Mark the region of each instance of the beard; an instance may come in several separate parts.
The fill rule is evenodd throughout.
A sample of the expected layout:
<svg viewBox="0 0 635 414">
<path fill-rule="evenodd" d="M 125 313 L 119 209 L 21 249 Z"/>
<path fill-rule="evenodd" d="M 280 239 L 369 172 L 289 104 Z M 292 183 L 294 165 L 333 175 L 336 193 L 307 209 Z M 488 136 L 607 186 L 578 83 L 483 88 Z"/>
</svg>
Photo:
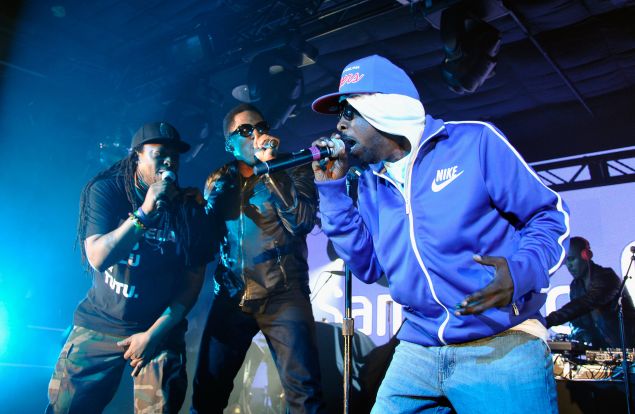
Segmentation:
<svg viewBox="0 0 635 414">
<path fill-rule="evenodd" d="M 382 161 L 381 157 L 376 151 L 375 147 L 368 147 L 364 146 L 357 142 L 350 150 L 350 155 L 366 164 L 374 164 Z"/>
</svg>

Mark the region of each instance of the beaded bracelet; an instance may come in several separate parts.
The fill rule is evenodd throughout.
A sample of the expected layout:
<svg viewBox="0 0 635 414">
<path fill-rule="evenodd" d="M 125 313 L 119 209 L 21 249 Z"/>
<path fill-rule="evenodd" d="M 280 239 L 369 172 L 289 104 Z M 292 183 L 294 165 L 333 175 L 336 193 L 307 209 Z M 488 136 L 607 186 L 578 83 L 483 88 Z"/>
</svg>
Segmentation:
<svg viewBox="0 0 635 414">
<path fill-rule="evenodd" d="M 129 217 L 132 221 L 135 227 L 140 230 L 146 230 L 147 228 L 144 223 L 140 220 L 140 218 L 133 213 L 129 213 Z"/>
<path fill-rule="evenodd" d="M 149 227 L 148 225 L 148 221 L 149 219 L 147 215 L 142 209 L 140 206 L 133 214 L 138 218 L 145 227 Z"/>
</svg>

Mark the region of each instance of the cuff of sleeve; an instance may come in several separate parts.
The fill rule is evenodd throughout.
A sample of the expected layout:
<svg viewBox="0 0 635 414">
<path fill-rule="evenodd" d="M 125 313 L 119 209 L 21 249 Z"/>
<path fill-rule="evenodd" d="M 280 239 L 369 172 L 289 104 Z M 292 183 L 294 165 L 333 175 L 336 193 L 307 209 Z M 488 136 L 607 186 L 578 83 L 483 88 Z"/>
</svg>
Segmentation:
<svg viewBox="0 0 635 414">
<path fill-rule="evenodd" d="M 540 288 L 539 283 L 536 279 L 539 270 L 531 267 L 530 260 L 518 258 L 506 257 L 514 287 L 514 291 L 512 299 L 512 303 L 517 301 L 526 294 L 533 291 L 539 291 Z"/>
<path fill-rule="evenodd" d="M 351 199 L 346 193 L 346 178 L 344 177 L 339 179 L 327 181 L 314 181 L 319 194 L 320 206 L 320 211 L 324 213 L 331 211 L 340 211 L 351 203 Z"/>
</svg>

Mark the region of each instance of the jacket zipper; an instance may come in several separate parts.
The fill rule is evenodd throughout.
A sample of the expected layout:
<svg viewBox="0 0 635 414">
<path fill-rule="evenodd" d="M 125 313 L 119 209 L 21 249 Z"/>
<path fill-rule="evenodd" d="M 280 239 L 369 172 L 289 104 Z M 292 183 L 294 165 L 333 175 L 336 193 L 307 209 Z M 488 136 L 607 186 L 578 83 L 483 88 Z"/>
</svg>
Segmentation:
<svg viewBox="0 0 635 414">
<path fill-rule="evenodd" d="M 433 299 L 445 310 L 446 317 L 437 331 L 437 336 L 441 343 L 445 345 L 447 344 L 444 338 L 444 331 L 449 321 L 450 313 L 446 306 L 441 303 L 437 296 L 429 274 L 425 266 L 418 250 L 414 234 L 414 220 L 411 211 L 410 193 L 412 173 L 415 160 L 421 148 L 432 138 L 438 134 L 445 128 L 445 124 L 418 145 L 416 152 L 413 154 L 408 166 L 404 191 L 403 193 L 396 184 L 385 175 L 376 173 L 375 174 L 391 182 L 400 192 L 404 198 L 406 206 L 406 214 L 409 220 L 409 231 L 411 246 L 419 264 L 427 280 Z"/>
<path fill-rule="evenodd" d="M 427 142 L 441 132 L 445 127 L 445 123 L 441 127 L 434 132 L 419 145 L 418 146 L 416 152 L 413 154 L 408 166 L 405 179 L 405 188 L 406 210 L 406 214 L 410 215 L 412 210 L 410 201 L 411 187 L 412 173 L 415 162 L 419 152 Z"/>
<path fill-rule="evenodd" d="M 244 291 L 240 303 L 241 308 L 244 304 L 244 302 L 248 296 L 248 285 L 244 273 L 244 248 L 243 244 L 244 234 L 244 190 L 247 185 L 247 179 L 241 176 L 241 180 L 243 180 L 242 187 L 240 193 L 240 207 L 239 224 L 240 232 L 239 236 L 240 256 L 240 264 L 241 278 L 243 282 L 244 286 Z"/>
<path fill-rule="evenodd" d="M 280 269 L 283 276 L 285 288 L 288 287 L 288 283 L 287 276 L 286 272 L 282 264 L 282 259 L 280 249 L 277 240 L 274 240 L 274 244 L 276 252 L 277 258 L 277 263 Z"/>
</svg>

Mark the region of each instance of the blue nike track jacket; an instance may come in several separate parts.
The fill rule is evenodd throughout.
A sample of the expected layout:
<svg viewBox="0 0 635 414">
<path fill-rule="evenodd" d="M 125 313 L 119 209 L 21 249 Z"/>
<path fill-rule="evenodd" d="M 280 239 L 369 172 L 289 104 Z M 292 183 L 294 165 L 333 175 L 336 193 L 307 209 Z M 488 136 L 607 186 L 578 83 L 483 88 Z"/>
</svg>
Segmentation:
<svg viewBox="0 0 635 414">
<path fill-rule="evenodd" d="M 562 265 L 568 247 L 569 225 L 568 209 L 559 195 L 545 186 L 503 135 L 491 124 L 476 121 L 446 122 L 427 116 L 424 136 L 412 155 L 403 188 L 386 174 L 382 163 L 372 165 L 360 176 L 357 209 L 346 194 L 344 179 L 318 183 L 323 230 L 332 241 L 338 254 L 350 267 L 354 275 L 366 283 L 376 282 L 385 272 L 392 297 L 404 307 L 405 322 L 397 337 L 402 340 L 432 346 L 465 342 L 497 334 L 530 318 L 544 320 L 538 311 L 545 302 L 550 275 Z M 506 257 L 514 284 L 513 302 L 506 307 L 490 309 L 479 315 L 454 316 L 453 308 L 467 296 L 486 286 L 493 279 L 495 268 L 474 262 L 473 254 Z"/>
</svg>

